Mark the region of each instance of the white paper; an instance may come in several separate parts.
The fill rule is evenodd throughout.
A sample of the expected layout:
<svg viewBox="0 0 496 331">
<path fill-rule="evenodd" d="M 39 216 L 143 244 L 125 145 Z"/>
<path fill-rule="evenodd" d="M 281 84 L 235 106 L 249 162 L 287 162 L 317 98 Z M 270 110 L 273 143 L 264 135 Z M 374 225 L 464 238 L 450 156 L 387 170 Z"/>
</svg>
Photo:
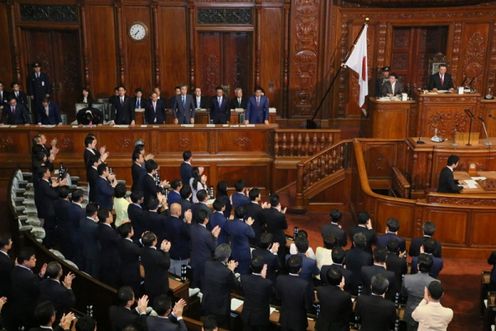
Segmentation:
<svg viewBox="0 0 496 331">
<path fill-rule="evenodd" d="M 488 179 L 485 177 L 479 176 L 481 177 L 471 177 L 471 179 L 475 181 L 480 181 Z"/>
<path fill-rule="evenodd" d="M 469 188 L 472 189 L 477 188 L 478 186 L 476 181 L 474 180 L 464 180 L 465 185 Z"/>
<path fill-rule="evenodd" d="M 235 298 L 232 298 L 231 301 L 231 311 L 236 311 L 242 304 L 243 306 L 243 301 L 239 299 Z"/>
</svg>

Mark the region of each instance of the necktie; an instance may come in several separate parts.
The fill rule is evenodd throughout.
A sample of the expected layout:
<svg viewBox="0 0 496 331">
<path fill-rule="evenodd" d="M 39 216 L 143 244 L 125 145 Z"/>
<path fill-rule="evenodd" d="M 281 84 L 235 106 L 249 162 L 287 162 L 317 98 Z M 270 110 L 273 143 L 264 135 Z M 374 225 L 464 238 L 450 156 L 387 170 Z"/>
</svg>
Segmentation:
<svg viewBox="0 0 496 331">
<path fill-rule="evenodd" d="M 236 99 L 238 100 L 238 105 L 241 106 L 241 98 Z"/>
<path fill-rule="evenodd" d="M 186 102 L 186 100 L 185 96 L 182 96 L 182 102 L 184 106 Z"/>
<path fill-rule="evenodd" d="M 257 96 L 256 101 L 257 106 L 260 106 L 260 97 L 258 97 Z"/>
<path fill-rule="evenodd" d="M 155 113 L 156 110 L 156 103 L 154 100 L 153 105 L 153 109 Z"/>
<path fill-rule="evenodd" d="M 39 78 L 39 73 L 36 73 L 36 78 Z"/>
<path fill-rule="evenodd" d="M 444 75 L 441 75 L 441 85 L 444 85 Z"/>
<path fill-rule="evenodd" d="M 15 106 L 11 106 L 11 111 L 14 115 L 15 113 Z"/>
<path fill-rule="evenodd" d="M 221 105 L 222 99 L 221 97 L 218 97 L 218 101 L 219 107 Z"/>
<path fill-rule="evenodd" d="M 140 99 L 137 99 L 137 103 L 136 108 L 140 109 L 141 108 L 140 105 Z"/>
<path fill-rule="evenodd" d="M 46 116 L 48 117 L 49 115 L 49 109 L 47 106 L 45 109 Z"/>
<path fill-rule="evenodd" d="M 15 97 L 18 98 L 19 94 L 18 92 L 15 92 Z"/>
<path fill-rule="evenodd" d="M 120 100 L 121 106 L 124 102 L 124 97 L 121 97 Z"/>
</svg>

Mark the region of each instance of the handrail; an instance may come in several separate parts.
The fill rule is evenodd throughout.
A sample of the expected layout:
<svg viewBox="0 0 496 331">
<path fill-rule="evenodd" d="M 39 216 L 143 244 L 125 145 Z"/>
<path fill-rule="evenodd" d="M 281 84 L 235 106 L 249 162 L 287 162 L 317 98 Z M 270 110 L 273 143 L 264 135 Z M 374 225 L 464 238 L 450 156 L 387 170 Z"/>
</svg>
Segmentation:
<svg viewBox="0 0 496 331">
<path fill-rule="evenodd" d="M 349 147 L 352 141 L 350 140 L 343 140 L 323 150 L 311 157 L 297 164 L 296 197 L 296 202 L 294 209 L 303 211 L 305 208 L 305 192 L 309 190 L 315 184 L 326 177 L 339 171 L 349 167 Z"/>
</svg>

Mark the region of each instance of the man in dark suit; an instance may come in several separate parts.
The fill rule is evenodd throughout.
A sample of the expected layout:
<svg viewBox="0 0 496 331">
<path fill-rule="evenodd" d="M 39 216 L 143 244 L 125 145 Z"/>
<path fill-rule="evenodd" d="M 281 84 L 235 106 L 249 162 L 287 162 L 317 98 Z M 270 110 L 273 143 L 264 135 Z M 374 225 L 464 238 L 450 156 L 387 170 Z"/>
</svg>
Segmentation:
<svg viewBox="0 0 496 331">
<path fill-rule="evenodd" d="M 436 228 L 435 224 L 430 221 L 426 221 L 423 225 L 423 236 L 419 237 L 413 238 L 409 249 L 409 256 L 413 257 L 414 256 L 418 256 L 420 253 L 420 248 L 426 240 L 431 239 L 435 232 Z M 441 257 L 442 249 L 440 242 L 434 240 L 434 246 L 433 256 L 437 257 Z"/>
<path fill-rule="evenodd" d="M 216 96 L 212 97 L 210 109 L 210 117 L 211 121 L 215 124 L 225 124 L 230 121 L 230 111 L 229 102 L 228 98 L 224 94 L 224 89 L 219 85 L 216 89 Z"/>
<path fill-rule="evenodd" d="M 141 191 L 142 193 L 143 189 L 142 185 L 143 183 L 143 177 L 146 175 L 145 160 L 142 152 L 138 150 L 134 150 L 132 157 L 133 163 L 131 168 L 132 178 L 132 183 L 131 192 Z"/>
<path fill-rule="evenodd" d="M 98 164 L 97 171 L 99 176 L 95 182 L 95 202 L 97 202 L 101 208 L 105 208 L 112 211 L 113 205 L 114 188 L 118 184 L 114 174 L 110 173 L 108 167 L 105 163 Z"/>
<path fill-rule="evenodd" d="M 326 331 L 330 330 L 337 331 L 348 331 L 350 322 L 353 314 L 353 308 L 350 294 L 344 291 L 345 279 L 342 274 L 338 269 L 328 269 L 326 276 L 325 274 L 327 286 L 322 286 L 317 288 L 316 291 L 317 300 L 320 305 L 321 314 L 319 314 L 316 325 L 316 331 Z"/>
<path fill-rule="evenodd" d="M 184 183 L 180 191 L 181 197 L 181 203 L 180 201 L 183 216 L 186 210 L 191 210 L 192 206 L 191 197 L 192 197 L 192 193 L 191 186 L 189 185 L 184 185 Z"/>
<path fill-rule="evenodd" d="M 80 222 L 80 234 L 82 246 L 81 248 L 82 254 L 82 264 L 81 269 L 96 278 L 99 276 L 100 262 L 100 243 L 98 239 L 98 231 L 99 227 L 98 222 L 98 206 L 92 202 L 87 204 L 86 209 L 86 217 Z"/>
<path fill-rule="evenodd" d="M 438 278 L 440 273 L 444 266 L 442 258 L 436 257 L 433 254 L 435 247 L 435 241 L 431 238 L 423 241 L 423 243 L 420 249 L 420 253 L 432 256 L 433 263 L 430 271 L 429 275 L 434 278 Z M 412 258 L 412 269 L 411 273 L 416 273 L 418 270 L 418 256 Z"/>
<path fill-rule="evenodd" d="M 383 299 L 388 289 L 388 279 L 381 274 L 372 277 L 371 284 L 371 295 L 360 295 L 357 299 L 355 308 L 355 312 L 361 321 L 361 330 L 366 331 L 388 331 L 394 328 L 394 324 L 396 319 L 396 308 L 393 302 Z"/>
<path fill-rule="evenodd" d="M 193 204 L 191 207 L 193 218 L 196 218 L 199 210 L 203 210 L 207 212 L 210 217 L 211 210 L 207 204 L 209 197 L 208 192 L 204 189 L 200 189 L 196 194 L 196 195 L 198 202 Z"/>
<path fill-rule="evenodd" d="M 53 261 L 48 263 L 45 274 L 45 278 L 40 283 L 40 294 L 39 301 L 49 301 L 54 304 L 58 317 L 63 316 L 61 315 L 67 313 L 75 306 L 75 296 L 72 290 L 72 283 L 75 276 L 73 273 L 69 273 L 61 280 L 63 273 L 62 266 L 57 262 Z"/>
<path fill-rule="evenodd" d="M 372 253 L 372 244 L 375 244 L 376 240 L 376 234 L 372 227 L 372 223 L 369 214 L 365 212 L 360 212 L 357 218 L 358 224 L 350 229 L 350 237 L 354 238 L 352 237 L 357 233 L 363 233 L 366 239 L 366 248 L 369 253 Z"/>
<path fill-rule="evenodd" d="M 396 74 L 392 72 L 389 76 L 388 80 L 382 85 L 382 89 L 381 92 L 382 96 L 394 96 L 399 95 L 404 92 L 403 84 L 396 78 L 398 78 Z"/>
<path fill-rule="evenodd" d="M 2 123 L 11 125 L 28 124 L 30 123 L 29 114 L 27 108 L 22 104 L 18 103 L 15 98 L 11 97 L 8 105 L 3 109 L 2 118 Z"/>
<path fill-rule="evenodd" d="M 98 238 L 101 247 L 100 258 L 100 280 L 110 286 L 116 287 L 119 285 L 120 267 L 119 244 L 121 238 L 112 226 L 113 220 L 113 216 L 109 209 L 101 208 L 98 212 L 99 223 Z"/>
<path fill-rule="evenodd" d="M 372 256 L 367 250 L 367 243 L 365 235 L 362 233 L 356 233 L 353 237 L 353 247 L 347 252 L 345 260 L 345 265 L 347 270 L 351 271 L 351 293 L 355 295 L 358 293 L 358 287 L 362 285 L 361 278 L 361 269 L 363 266 L 372 265 L 373 261 Z"/>
<path fill-rule="evenodd" d="M 154 233 L 158 238 L 158 242 L 162 242 L 166 238 L 165 227 L 167 219 L 166 214 L 160 213 L 159 208 L 160 205 L 158 199 L 154 198 L 151 198 L 148 203 L 148 208 L 144 212 L 141 219 L 143 223 L 143 229 L 146 231 L 150 231 Z"/>
<path fill-rule="evenodd" d="M 254 221 L 252 227 L 255 233 L 255 238 L 250 242 L 254 245 L 256 245 L 259 239 L 261 234 L 265 231 L 265 225 L 262 213 L 263 209 L 269 207 L 268 203 L 264 203 L 263 205 L 260 205 L 261 198 L 261 194 L 260 189 L 255 187 L 249 190 L 248 196 L 251 202 L 245 205 L 244 204 L 245 214 L 245 219 L 251 217 Z"/>
<path fill-rule="evenodd" d="M 391 71 L 389 66 L 386 66 L 382 67 L 378 78 L 377 76 L 375 87 L 375 96 L 377 97 L 381 97 L 382 95 L 382 87 L 384 83 L 388 81 L 389 76 L 390 72 Z"/>
<path fill-rule="evenodd" d="M 351 271 L 344 268 L 344 264 L 346 255 L 344 250 L 340 247 L 335 247 L 332 251 L 332 265 L 324 265 L 321 267 L 320 276 L 322 284 L 327 284 L 327 274 L 329 269 L 333 269 L 337 270 L 341 273 L 344 278 L 345 283 L 344 288 L 348 293 L 352 293 L 352 284 Z"/>
<path fill-rule="evenodd" d="M 215 227 L 212 231 L 208 231 L 206 227 L 209 220 L 207 211 L 201 210 L 198 213 L 198 218 L 194 219 L 194 224 L 191 225 L 190 233 L 191 243 L 191 259 L 190 263 L 193 275 L 192 283 L 191 287 L 196 288 L 201 288 L 204 274 L 205 262 L 211 259 L 217 246 L 217 239 L 221 230 L 219 226 Z"/>
<path fill-rule="evenodd" d="M 386 260 L 386 266 L 387 270 L 392 271 L 395 275 L 396 283 L 399 288 L 402 282 L 403 275 L 407 274 L 408 270 L 408 267 L 406 259 L 406 251 L 400 252 L 399 244 L 398 240 L 393 238 L 388 241 L 387 246 L 387 250 L 388 252 Z"/>
<path fill-rule="evenodd" d="M 131 287 L 124 286 L 120 288 L 117 293 L 117 305 L 111 306 L 109 309 L 109 318 L 112 331 L 122 331 L 128 326 L 132 326 L 139 330 L 146 330 L 146 318 L 149 299 L 148 296 L 144 295 L 136 301 L 134 292 Z M 134 309 L 133 307 L 136 302 L 136 306 Z"/>
<path fill-rule="evenodd" d="M 4 108 L 7 106 L 8 102 L 8 94 L 6 90 L 5 91 L 3 82 L 0 81 L 0 112 L 3 112 Z"/>
<path fill-rule="evenodd" d="M 146 222 L 143 218 L 144 211 L 142 205 L 144 203 L 144 199 L 142 191 L 136 191 L 131 193 L 131 204 L 128 205 L 128 217 L 131 222 L 134 231 L 134 235 L 133 240 L 138 243 L 141 237 L 142 233 L 146 230 L 145 226 Z"/>
<path fill-rule="evenodd" d="M 9 252 L 12 248 L 12 240 L 10 234 L 2 234 L 0 237 L 0 297 L 6 297 L 9 295 L 11 282 L 10 277 L 11 272 L 14 265 L 12 260 L 9 255 Z"/>
<path fill-rule="evenodd" d="M 62 120 L 60 114 L 58 106 L 53 102 L 46 98 L 45 97 L 37 108 L 38 112 L 37 117 L 38 125 L 57 125 L 62 124 Z"/>
<path fill-rule="evenodd" d="M 183 299 L 181 299 L 175 303 L 174 307 L 171 310 L 171 300 L 169 296 L 165 295 L 161 295 L 154 300 L 153 309 L 157 314 L 157 316 L 151 316 L 146 319 L 147 331 L 188 331 L 187 326 L 182 318 L 183 310 L 186 305 L 186 301 Z"/>
<path fill-rule="evenodd" d="M 133 288 L 136 293 L 138 291 L 141 278 L 140 275 L 140 262 L 141 248 L 131 239 L 134 235 L 133 227 L 129 221 L 116 228 L 121 237 L 121 239 L 118 245 L 121 264 L 120 283 L 124 286 L 129 286 Z"/>
<path fill-rule="evenodd" d="M 167 203 L 170 207 L 173 203 L 181 203 L 181 198 L 180 191 L 182 187 L 182 181 L 178 179 L 175 179 L 170 182 L 170 189 L 167 195 Z"/>
<path fill-rule="evenodd" d="M 393 239 L 398 241 L 399 247 L 401 253 L 406 252 L 406 248 L 405 239 L 404 239 L 397 235 L 400 228 L 400 225 L 398 220 L 394 218 L 389 218 L 386 223 L 386 233 L 377 237 L 376 244 L 377 247 L 386 247 L 388 242 Z"/>
<path fill-rule="evenodd" d="M 254 221 L 251 217 L 245 221 L 243 220 L 244 216 L 244 207 L 237 207 L 235 210 L 234 220 L 228 222 L 226 226 L 230 239 L 232 250 L 232 258 L 238 262 L 238 267 L 236 268 L 236 272 L 242 274 L 248 274 L 251 260 L 250 245 L 250 239 L 255 238 L 255 233 L 251 227 Z"/>
<path fill-rule="evenodd" d="M 235 190 L 231 196 L 231 201 L 232 207 L 234 210 L 238 207 L 241 206 L 245 207 L 244 206 L 250 203 L 250 200 L 247 195 L 245 189 L 245 185 L 244 181 L 240 179 L 234 184 Z"/>
<path fill-rule="evenodd" d="M 9 102 L 11 98 L 15 98 L 18 104 L 22 104 L 23 105 L 27 108 L 28 107 L 27 96 L 25 92 L 21 90 L 20 85 L 18 82 L 13 82 L 11 85 L 11 92 L 9 98 Z"/>
<path fill-rule="evenodd" d="M 297 331 L 306 330 L 308 325 L 307 314 L 310 310 L 313 302 L 312 297 L 311 285 L 308 281 L 300 277 L 299 274 L 302 263 L 301 255 L 294 255 L 289 257 L 287 264 L 289 275 L 278 275 L 275 287 L 277 296 L 280 300 L 281 304 L 280 311 L 280 317 L 279 321 L 281 325 L 281 330 L 286 331 Z"/>
<path fill-rule="evenodd" d="M 44 98 L 49 98 L 52 93 L 52 85 L 48 76 L 46 73 L 41 71 L 41 65 L 38 61 L 33 64 L 33 72 L 29 75 L 28 80 L 28 93 L 34 102 L 34 108 L 37 108 L 41 103 Z"/>
<path fill-rule="evenodd" d="M 267 265 L 267 278 L 273 281 L 275 281 L 278 272 L 280 268 L 280 263 L 277 254 L 280 248 L 278 243 L 273 241 L 273 234 L 265 232 L 260 235 L 260 239 L 258 242 L 258 247 L 253 250 L 252 253 L 253 258 L 258 257 L 262 259 L 263 264 Z"/>
<path fill-rule="evenodd" d="M 190 249 L 191 244 L 190 239 L 190 225 L 192 221 L 192 215 L 191 211 L 186 211 L 184 214 L 184 221 L 181 217 L 181 205 L 178 203 L 172 203 L 169 207 L 170 213 L 165 223 L 165 237 L 171 244 L 170 256 L 171 260 L 171 265 L 169 271 L 177 276 L 181 276 L 181 269 L 182 265 L 189 265 Z"/>
<path fill-rule="evenodd" d="M 149 201 L 153 198 L 153 199 L 157 199 L 157 194 L 159 191 L 156 181 L 155 177 L 158 172 L 158 165 L 156 161 L 152 159 L 145 161 L 145 167 L 147 174 L 142 177 L 142 186 L 144 198 L 144 204 L 145 208 L 148 208 Z"/>
<path fill-rule="evenodd" d="M 181 86 L 177 86 L 176 85 L 174 94 L 169 100 L 169 108 L 173 110 L 176 109 L 176 97 L 180 95 L 181 95 Z M 159 97 L 160 99 L 160 94 Z"/>
<path fill-rule="evenodd" d="M 225 203 L 219 199 L 215 199 L 212 206 L 214 210 L 210 215 L 209 220 L 207 227 L 210 231 L 217 226 L 219 226 L 221 230 L 216 244 L 229 243 L 229 235 L 227 231 L 228 221 L 223 212 L 225 209 Z"/>
<path fill-rule="evenodd" d="M 114 117 L 114 123 L 120 125 L 128 125 L 135 126 L 135 112 L 134 105 L 130 97 L 126 95 L 126 90 L 124 86 L 118 86 L 118 93 L 119 93 L 118 97 L 114 99 L 112 105 L 114 112 L 113 119 Z"/>
<path fill-rule="evenodd" d="M 271 299 L 274 293 L 273 284 L 267 277 L 267 270 L 268 268 L 262 257 L 254 257 L 251 262 L 252 273 L 250 274 L 241 275 L 241 287 L 244 298 L 243 308 L 241 316 L 244 326 L 244 330 L 268 330 L 270 323 L 269 317 L 270 311 L 270 305 Z"/>
<path fill-rule="evenodd" d="M 145 118 L 147 124 L 165 124 L 166 118 L 166 106 L 164 100 L 158 98 L 158 96 L 156 93 L 152 93 L 150 99 L 148 103 L 146 103 L 145 110 Z"/>
<path fill-rule="evenodd" d="M 229 327 L 230 305 L 230 293 L 238 286 L 234 271 L 237 265 L 236 261 L 232 260 L 227 261 L 231 255 L 231 247 L 227 244 L 220 244 L 215 250 L 214 260 L 207 261 L 204 268 L 202 309 L 203 315 L 214 315 L 217 321 L 220 326 Z"/>
<path fill-rule="evenodd" d="M 36 307 L 34 311 L 34 318 L 37 322 L 38 327 L 34 327 L 29 329 L 29 331 L 44 331 L 48 330 L 59 331 L 67 331 L 71 330 L 71 325 L 76 319 L 74 313 L 70 312 L 61 316 L 59 323 L 55 325 L 57 318 L 57 313 L 55 305 L 49 301 L 41 301 Z"/>
<path fill-rule="evenodd" d="M 387 271 L 386 266 L 387 250 L 384 248 L 378 248 L 380 247 L 374 249 L 374 261 L 373 265 L 369 266 L 362 266 L 361 271 L 362 281 L 364 293 L 369 294 L 371 293 L 371 281 L 374 276 L 380 274 L 384 276 L 389 282 L 388 290 L 385 297 L 393 301 L 394 301 L 395 295 L 399 290 L 399 289 L 396 283 L 396 279 L 395 274 L 391 271 Z"/>
<path fill-rule="evenodd" d="M 443 168 L 440 173 L 439 178 L 438 184 L 438 188 L 437 192 L 442 193 L 460 193 L 464 186 L 459 185 L 458 181 L 454 179 L 454 175 L 453 174 L 459 163 L 459 157 L 456 155 L 450 155 L 448 158 L 446 167 Z"/>
<path fill-rule="evenodd" d="M 279 196 L 276 194 L 272 194 L 269 199 L 271 208 L 264 209 L 262 213 L 264 222 L 267 228 L 267 232 L 271 233 L 273 236 L 273 241 L 279 243 L 278 257 L 279 256 L 280 263 L 284 262 L 284 258 L 286 253 L 286 240 L 285 231 L 288 227 L 285 215 L 286 208 L 282 209 L 279 199 Z"/>
<path fill-rule="evenodd" d="M 171 248 L 171 244 L 169 241 L 163 240 L 157 249 L 157 236 L 152 232 L 148 232 L 143 235 L 142 241 L 144 246 L 141 255 L 141 262 L 143 266 L 145 275 L 144 278 L 144 290 L 152 300 L 160 295 L 168 294 L 169 288 L 169 281 L 168 274 L 169 276 L 170 259 L 169 252 Z"/>
<path fill-rule="evenodd" d="M 173 111 L 175 115 L 175 124 L 194 124 L 195 109 L 193 99 L 191 95 L 187 94 L 188 89 L 187 85 L 183 85 L 180 89 L 180 95 L 176 96 Z"/>
<path fill-rule="evenodd" d="M 454 84 L 451 75 L 447 73 L 447 65 L 445 64 L 440 64 L 439 67 L 439 72 L 434 74 L 429 77 L 428 88 L 430 90 L 453 90 L 454 88 Z"/>
<path fill-rule="evenodd" d="M 247 105 L 246 111 L 245 124 L 259 124 L 263 123 L 265 124 L 269 124 L 269 101 L 267 97 L 263 93 L 262 89 L 258 86 L 255 90 L 255 95 L 249 98 Z"/>
<path fill-rule="evenodd" d="M 191 161 L 192 161 L 192 155 L 191 151 L 188 150 L 183 152 L 183 162 L 181 163 L 180 170 L 180 174 L 183 185 L 184 186 L 189 186 L 191 177 L 193 177 Z"/>
<path fill-rule="evenodd" d="M 231 100 L 230 109 L 234 109 L 239 108 L 245 109 L 247 108 L 248 100 L 246 97 L 243 97 L 243 92 L 241 88 L 237 87 L 234 92 L 235 96 L 236 97 Z"/>
<path fill-rule="evenodd" d="M 309 247 L 309 243 L 307 238 L 302 235 L 297 235 L 295 239 L 294 238 L 296 248 L 299 253 L 295 254 L 300 256 L 302 260 L 301 267 L 299 274 L 300 277 L 306 280 L 311 283 L 313 277 L 319 274 L 319 270 L 317 267 L 316 260 L 310 258 L 305 255 Z M 286 259 L 293 255 L 288 255 Z"/>
<path fill-rule="evenodd" d="M 131 101 L 133 109 L 138 110 L 144 109 L 147 103 L 145 99 L 143 97 L 143 91 L 141 88 L 137 88 L 136 90 L 135 88 L 135 96 L 131 98 Z"/>
<path fill-rule="evenodd" d="M 12 270 L 10 275 L 11 285 L 10 297 L 8 299 L 8 305 L 5 312 L 8 319 L 9 330 L 18 330 L 19 326 L 24 326 L 26 330 L 35 325 L 33 317 L 35 306 L 38 301 L 40 292 L 40 279 L 44 277 L 46 265 L 42 267 L 39 274 L 35 275 L 32 270 L 36 267 L 36 257 L 33 249 L 29 248 L 22 248 L 17 257 L 17 263 Z"/>
<path fill-rule="evenodd" d="M 78 189 L 72 193 L 71 202 L 67 207 L 66 214 L 67 217 L 60 225 L 62 235 L 67 237 L 69 243 L 68 247 L 70 251 L 62 253 L 67 257 L 78 265 L 82 265 L 82 255 L 81 248 L 82 244 L 80 234 L 80 223 L 85 217 L 85 211 L 82 206 L 84 194 L 82 190 Z"/>
<path fill-rule="evenodd" d="M 330 223 L 323 225 L 321 229 L 321 233 L 323 238 L 327 238 L 331 235 L 336 239 L 336 243 L 341 247 L 345 247 L 347 244 L 347 235 L 340 225 L 342 214 L 339 210 L 335 209 L 330 212 Z"/>
<path fill-rule="evenodd" d="M 194 91 L 193 98 L 194 109 L 204 109 L 208 108 L 209 105 L 208 100 L 206 96 L 202 96 L 202 93 L 201 88 L 197 87 L 196 87 Z"/>
</svg>

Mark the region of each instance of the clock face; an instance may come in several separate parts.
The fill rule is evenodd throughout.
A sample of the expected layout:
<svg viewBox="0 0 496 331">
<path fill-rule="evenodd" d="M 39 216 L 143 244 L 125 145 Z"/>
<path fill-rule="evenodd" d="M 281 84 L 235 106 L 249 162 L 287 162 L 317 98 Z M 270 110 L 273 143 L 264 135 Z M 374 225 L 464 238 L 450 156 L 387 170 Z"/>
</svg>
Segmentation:
<svg viewBox="0 0 496 331">
<path fill-rule="evenodd" d="M 129 29 L 129 34 L 132 39 L 137 40 L 143 40 L 145 37 L 147 33 L 147 29 L 145 25 L 142 23 L 135 23 L 131 25 Z"/>
</svg>

